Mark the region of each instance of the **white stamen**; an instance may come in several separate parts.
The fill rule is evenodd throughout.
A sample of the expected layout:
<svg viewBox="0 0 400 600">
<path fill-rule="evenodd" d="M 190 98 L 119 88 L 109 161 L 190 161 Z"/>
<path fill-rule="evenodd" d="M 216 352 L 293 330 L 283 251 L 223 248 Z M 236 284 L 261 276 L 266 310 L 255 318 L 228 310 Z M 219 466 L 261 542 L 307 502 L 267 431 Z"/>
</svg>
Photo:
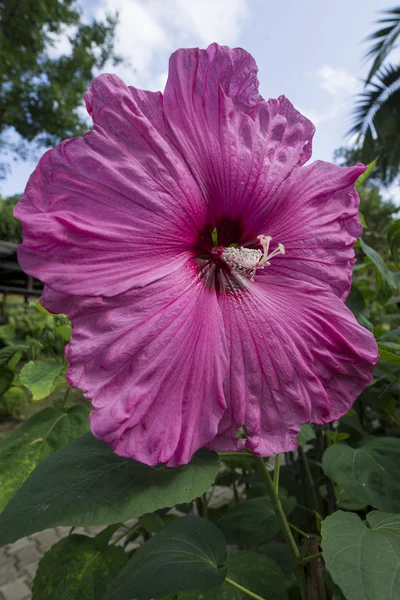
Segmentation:
<svg viewBox="0 0 400 600">
<path fill-rule="evenodd" d="M 285 254 L 284 244 L 279 243 L 276 249 L 269 254 L 269 247 L 272 240 L 272 236 L 259 235 L 258 237 L 260 244 L 263 248 L 263 252 L 257 249 L 252 249 L 240 247 L 232 247 L 224 248 L 221 255 L 222 259 L 230 266 L 233 271 L 236 271 L 248 277 L 252 280 L 255 273 L 258 268 L 263 269 L 265 265 L 270 266 L 270 259 L 280 254 Z"/>
<path fill-rule="evenodd" d="M 263 247 L 263 252 L 264 250 L 263 256 L 258 265 L 257 268 L 262 268 L 265 263 L 268 267 L 270 265 L 269 260 L 275 256 L 280 254 L 284 255 L 285 253 L 284 245 L 278 242 L 278 247 L 268 255 L 270 242 L 273 240 L 271 236 L 260 235 L 256 237 L 260 240 L 260 243 Z"/>
</svg>

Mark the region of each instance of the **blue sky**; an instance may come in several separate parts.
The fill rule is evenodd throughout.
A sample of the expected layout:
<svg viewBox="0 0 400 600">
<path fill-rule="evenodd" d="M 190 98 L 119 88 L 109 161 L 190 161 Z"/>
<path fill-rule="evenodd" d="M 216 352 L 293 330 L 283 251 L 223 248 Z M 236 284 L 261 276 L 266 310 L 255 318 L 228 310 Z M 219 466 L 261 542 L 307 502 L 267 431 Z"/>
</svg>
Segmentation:
<svg viewBox="0 0 400 600">
<path fill-rule="evenodd" d="M 83 4 L 87 19 L 92 15 L 100 17 L 110 10 L 119 10 L 120 20 L 117 31 L 117 51 L 127 59 L 124 65 L 106 70 L 117 72 L 127 83 L 147 89 L 162 89 L 165 82 L 169 55 L 179 46 L 195 46 L 204 47 L 214 41 L 247 49 L 256 59 L 259 67 L 260 90 L 265 99 L 285 94 L 297 108 L 313 120 L 317 128 L 314 140 L 314 159 L 332 160 L 333 151 L 343 143 L 351 121 L 349 116 L 355 95 L 361 88 L 361 79 L 368 69 L 362 60 L 367 46 L 361 42 L 373 30 L 378 11 L 392 6 L 385 0 L 337 0 L 330 2 L 318 0 L 169 0 L 84 0 Z M 8 178 L 0 183 L 0 194 L 7 195 L 22 192 L 36 161 L 25 162 L 19 161 L 12 165 L 12 172 Z M 56 41 L 55 53 L 68 50 L 68 39 L 67 32 Z"/>
</svg>

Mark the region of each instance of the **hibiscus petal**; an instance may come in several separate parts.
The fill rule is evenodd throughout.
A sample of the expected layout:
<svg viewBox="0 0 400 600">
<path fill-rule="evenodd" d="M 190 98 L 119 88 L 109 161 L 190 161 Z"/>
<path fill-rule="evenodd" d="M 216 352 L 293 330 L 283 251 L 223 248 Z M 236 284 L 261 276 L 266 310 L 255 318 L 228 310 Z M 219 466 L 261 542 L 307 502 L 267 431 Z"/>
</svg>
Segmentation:
<svg viewBox="0 0 400 600">
<path fill-rule="evenodd" d="M 285 255 L 277 256 L 271 260 L 271 266 L 257 273 L 258 278 L 268 279 L 271 274 L 281 275 L 329 288 L 340 298 L 345 299 L 350 289 L 353 265 L 355 258 L 353 247 L 362 230 L 358 212 L 359 198 L 353 184 L 366 168 L 362 164 L 347 168 L 324 162 L 319 161 L 296 170 L 283 184 L 273 196 L 268 199 L 262 210 L 253 213 L 251 227 L 259 229 L 260 233 L 269 234 L 273 239 L 271 246 L 273 250 L 276 243 L 284 243 Z"/>
<path fill-rule="evenodd" d="M 207 211 L 197 186 L 180 154 L 168 141 L 162 117 L 163 96 L 159 94 L 130 89 L 115 76 L 104 75 L 95 79 L 86 97 L 87 106 L 94 122 L 94 129 L 83 137 L 66 141 L 44 155 L 29 181 L 23 198 L 15 210 L 15 216 L 23 222 L 24 242 L 19 251 L 19 260 L 25 270 L 60 292 L 82 295 L 115 295 L 134 287 L 146 285 L 181 267 L 186 259 L 179 253 L 190 248 L 206 218 Z"/>
<path fill-rule="evenodd" d="M 227 372 L 227 352 L 222 319 L 216 295 L 204 290 L 188 264 L 187 268 L 143 289 L 112 298 L 79 298 L 65 297 L 47 288 L 42 300 L 45 307 L 54 312 L 65 311 L 72 319 L 73 335 L 66 354 L 70 364 L 68 378 L 72 386 L 80 387 L 92 401 L 91 427 L 95 436 L 109 444 L 116 453 L 152 465 L 162 462 L 172 467 L 189 462 L 194 452 L 215 438 L 219 422 L 226 408 L 223 390 L 223 382 Z"/>
<path fill-rule="evenodd" d="M 339 418 L 349 410 L 356 398 L 372 379 L 372 371 L 378 357 L 376 343 L 372 334 L 358 324 L 353 315 L 335 295 L 318 287 L 288 279 L 271 276 L 268 282 L 254 283 L 251 290 L 237 296 L 227 294 L 219 299 L 223 316 L 230 354 L 230 372 L 224 386 L 230 420 L 227 414 L 221 422 L 217 438 L 209 444 L 210 448 L 236 449 L 238 445 L 236 434 L 239 427 L 245 425 L 248 436 L 246 446 L 253 453 L 264 456 L 292 450 L 297 446 L 296 436 L 301 424 L 309 422 L 323 424 Z"/>
<path fill-rule="evenodd" d="M 315 127 L 293 107 L 283 95 L 277 100 L 264 101 L 258 92 L 257 66 L 252 56 L 240 48 L 232 49 L 212 43 L 207 50 L 191 49 L 180 49 L 171 56 L 168 79 L 165 90 L 164 110 L 177 144 L 186 158 L 210 207 L 210 213 L 216 221 L 227 214 L 233 219 L 240 216 L 246 225 L 247 216 L 263 202 L 296 167 L 303 164 L 311 157 L 311 141 Z"/>
</svg>

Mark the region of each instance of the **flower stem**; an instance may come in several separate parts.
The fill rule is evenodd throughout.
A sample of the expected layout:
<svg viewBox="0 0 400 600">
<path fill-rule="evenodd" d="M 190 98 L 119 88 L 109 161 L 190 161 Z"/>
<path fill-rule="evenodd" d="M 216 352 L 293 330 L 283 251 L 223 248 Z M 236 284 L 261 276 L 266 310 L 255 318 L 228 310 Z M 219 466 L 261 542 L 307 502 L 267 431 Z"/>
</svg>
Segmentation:
<svg viewBox="0 0 400 600">
<path fill-rule="evenodd" d="M 265 484 L 276 516 L 280 525 L 283 534 L 291 552 L 295 568 L 297 578 L 300 589 L 302 600 L 307 600 L 306 584 L 304 570 L 301 561 L 300 553 L 295 540 L 293 536 L 281 503 L 277 492 L 264 460 L 262 457 L 255 457 L 260 473 Z"/>
<path fill-rule="evenodd" d="M 263 600 L 265 599 L 237 583 L 227 577 L 226 576 L 225 581 L 225 582 L 231 585 L 239 590 L 243 593 L 256 600 Z"/>
<path fill-rule="evenodd" d="M 273 481 L 274 487 L 276 494 L 278 494 L 279 484 L 280 464 L 280 454 L 275 455 L 275 461 L 274 472 Z"/>
<path fill-rule="evenodd" d="M 315 511 L 319 514 L 320 510 L 319 501 L 318 495 L 317 495 L 314 482 L 306 455 L 302 446 L 299 446 L 299 451 L 304 467 L 305 472 L 308 479 Z"/>
</svg>

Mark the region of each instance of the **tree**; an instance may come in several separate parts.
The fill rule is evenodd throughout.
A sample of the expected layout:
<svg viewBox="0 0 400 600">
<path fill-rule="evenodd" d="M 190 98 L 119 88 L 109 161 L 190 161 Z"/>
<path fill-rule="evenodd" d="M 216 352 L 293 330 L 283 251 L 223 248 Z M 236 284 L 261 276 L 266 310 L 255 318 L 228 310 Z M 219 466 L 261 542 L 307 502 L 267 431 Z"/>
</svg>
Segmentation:
<svg viewBox="0 0 400 600">
<path fill-rule="evenodd" d="M 400 170 L 400 140 L 398 133 L 400 126 L 400 62 L 392 63 L 387 61 L 390 54 L 399 45 L 400 27 L 400 7 L 396 7 L 383 12 L 383 18 L 378 20 L 379 28 L 366 39 L 373 43 L 366 56 L 373 61 L 363 91 L 359 96 L 354 111 L 354 124 L 349 133 L 358 135 L 356 145 L 358 150 L 357 155 L 360 161 L 367 163 L 379 156 L 377 172 L 379 179 L 386 184 L 393 182 Z"/>
<path fill-rule="evenodd" d="M 103 22 L 94 20 L 90 23 L 84 22 L 81 10 L 76 0 L 42 0 L 35 2 L 31 0 L 0 0 L 0 149 L 4 152 L 11 150 L 22 156 L 26 155 L 29 141 L 36 146 L 52 146 L 64 138 L 82 134 L 88 127 L 79 112 L 83 94 L 96 71 L 102 68 L 109 59 L 120 60 L 114 55 L 113 44 L 116 16 L 108 15 Z M 56 57 L 54 50 L 56 36 L 61 34 L 68 35 L 71 51 Z M 12 128 L 21 136 L 21 143 L 10 142 L 5 134 Z"/>
</svg>

